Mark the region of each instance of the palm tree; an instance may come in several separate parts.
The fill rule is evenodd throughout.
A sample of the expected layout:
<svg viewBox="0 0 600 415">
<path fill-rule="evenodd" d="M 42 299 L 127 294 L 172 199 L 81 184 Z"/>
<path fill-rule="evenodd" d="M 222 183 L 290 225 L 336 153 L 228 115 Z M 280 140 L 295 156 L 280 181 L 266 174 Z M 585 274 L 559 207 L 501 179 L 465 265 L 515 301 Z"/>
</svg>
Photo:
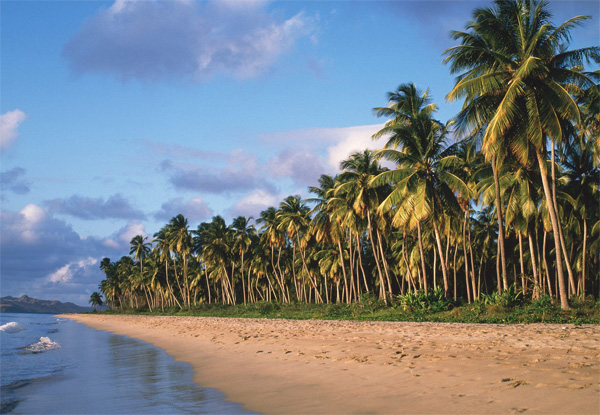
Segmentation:
<svg viewBox="0 0 600 415">
<path fill-rule="evenodd" d="M 151 243 L 146 243 L 147 237 L 143 237 L 142 235 L 138 235 L 134 236 L 130 242 L 130 249 L 129 254 L 134 256 L 134 260 L 139 260 L 140 266 L 140 276 L 141 282 L 143 282 L 144 276 L 143 263 L 144 259 L 148 257 L 151 251 Z M 152 307 L 151 303 L 148 298 L 148 293 L 147 288 L 145 284 L 141 284 L 146 296 L 150 312 L 152 311 Z"/>
<path fill-rule="evenodd" d="M 311 286 L 315 291 L 315 297 L 319 302 L 323 302 L 322 297 L 318 290 L 317 285 L 310 272 L 307 264 L 305 244 L 303 244 L 301 238 L 306 236 L 306 231 L 310 222 L 309 209 L 301 200 L 300 196 L 289 196 L 280 203 L 280 207 L 276 214 L 279 220 L 278 230 L 285 231 L 290 241 L 296 240 L 293 244 L 293 264 L 295 261 L 295 251 L 297 246 L 300 252 L 303 270 Z"/>
<path fill-rule="evenodd" d="M 277 214 L 277 209 L 270 207 L 261 212 L 259 217 L 256 222 L 262 225 L 260 229 L 261 233 L 260 239 L 262 244 L 269 247 L 271 252 L 270 259 L 272 272 L 280 289 L 281 298 L 284 303 L 291 301 L 286 292 L 285 285 L 285 276 L 281 269 L 281 257 L 285 244 L 285 232 L 279 229 L 280 218 Z M 275 262 L 275 247 L 277 247 L 277 262 Z M 263 273 L 268 280 L 268 271 Z"/>
<path fill-rule="evenodd" d="M 154 249 L 158 254 L 159 258 L 165 265 L 165 278 L 167 285 L 168 291 L 174 303 L 175 303 L 181 308 L 181 304 L 178 299 L 170 282 L 168 268 L 169 270 L 169 263 L 171 260 L 171 246 L 169 236 L 169 230 L 168 225 L 162 228 L 156 233 L 154 235 L 154 242 L 156 242 Z"/>
<path fill-rule="evenodd" d="M 447 296 L 448 290 L 447 260 L 444 256 L 438 224 L 443 220 L 444 215 L 460 212 L 460 207 L 452 188 L 462 188 L 464 193 L 468 193 L 469 189 L 465 182 L 449 168 L 461 161 L 457 157 L 444 151 L 448 127 L 432 118 L 437 106 L 430 103 L 429 92 L 421 93 L 414 84 L 403 84 L 394 92 L 389 94 L 390 106 L 381 108 L 375 108 L 376 115 L 381 116 L 386 115 L 395 117 L 384 128 L 374 135 L 374 139 L 389 134 L 388 140 L 383 149 L 376 153 L 378 157 L 382 157 L 396 164 L 398 168 L 379 174 L 373 181 L 373 185 L 390 184 L 394 186 L 388 197 L 381 202 L 379 209 L 385 213 L 395 208 L 391 225 L 398 227 L 408 225 L 410 230 L 417 227 L 421 252 L 423 249 L 420 223 L 431 220 L 437 244 L 437 250 L 440 260 L 444 282 L 444 290 Z M 423 273 L 425 282 L 424 254 L 421 254 Z"/>
<path fill-rule="evenodd" d="M 243 216 L 239 216 L 233 220 L 232 227 L 234 230 L 234 244 L 233 249 L 241 255 L 241 264 L 240 269 L 243 288 L 243 293 L 244 305 L 247 301 L 246 292 L 246 283 L 244 277 L 244 271 L 245 267 L 244 260 L 244 256 L 250 249 L 252 242 L 252 237 L 255 233 L 255 229 L 254 226 L 249 224 L 249 219 Z M 248 289 L 250 286 L 250 282 L 248 279 Z"/>
<path fill-rule="evenodd" d="M 187 272 L 188 270 L 188 262 L 192 249 L 192 238 L 189 232 L 188 220 L 183 215 L 179 214 L 171 219 L 167 227 L 168 231 L 167 236 L 171 249 L 176 255 L 182 259 L 183 273 L 183 293 L 182 293 L 184 302 L 188 307 L 191 305 L 190 296 L 190 290 Z"/>
<path fill-rule="evenodd" d="M 371 150 L 364 150 L 364 151 L 351 154 L 349 158 L 341 162 L 340 166 L 343 171 L 339 176 L 339 183 L 335 191 L 335 195 L 341 195 L 348 200 L 354 210 L 355 214 L 362 220 L 367 219 L 367 230 L 373 253 L 379 279 L 379 297 L 387 303 L 386 291 L 391 295 L 391 286 L 388 284 L 386 289 L 386 282 L 383 277 L 382 265 L 386 258 L 380 258 L 373 233 L 374 225 L 373 214 L 379 205 L 380 199 L 380 195 L 377 191 L 376 186 L 372 185 L 372 179 L 384 170 L 375 159 L 374 154 Z"/>
<path fill-rule="evenodd" d="M 569 308 L 563 270 L 563 256 L 569 267 L 557 214 L 554 163 L 554 146 L 563 139 L 561 120 L 579 122 L 579 109 L 568 91 L 592 84 L 591 80 L 577 68 L 582 68 L 585 60 L 599 62 L 599 46 L 567 51 L 571 30 L 590 17 L 580 16 L 568 20 L 557 27 L 552 24 L 547 2 L 534 0 L 495 0 L 493 8 L 475 9 L 474 21 L 468 24 L 466 32 L 453 32 L 454 39 L 461 41 L 461 45 L 447 49 L 445 62 L 450 62 L 452 74 L 464 71 L 458 78 L 456 85 L 448 96 L 449 101 L 465 96 L 465 105 L 456 120 L 463 126 L 484 130 L 483 151 L 496 170 L 509 148 L 522 163 L 528 159 L 529 143 L 533 149 L 540 169 L 543 189 L 547 204 L 556 246 L 556 259 L 562 309 Z M 551 141 L 552 165 L 552 189 L 548 179 L 546 151 L 548 137 Z M 502 223 L 499 215 L 500 236 L 502 232 Z"/>
<path fill-rule="evenodd" d="M 101 294 L 97 292 L 93 292 L 90 297 L 89 303 L 94 307 L 94 310 L 97 310 L 96 307 L 101 307 L 103 304 L 103 302 Z"/>
</svg>

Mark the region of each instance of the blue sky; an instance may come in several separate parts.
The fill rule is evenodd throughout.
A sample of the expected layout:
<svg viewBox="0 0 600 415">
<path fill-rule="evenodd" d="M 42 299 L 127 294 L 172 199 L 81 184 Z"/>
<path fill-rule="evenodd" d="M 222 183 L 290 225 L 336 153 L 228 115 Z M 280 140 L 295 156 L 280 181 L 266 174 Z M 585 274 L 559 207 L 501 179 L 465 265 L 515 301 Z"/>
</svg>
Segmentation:
<svg viewBox="0 0 600 415">
<path fill-rule="evenodd" d="M 448 31 L 462 29 L 476 7 L 490 4 L 484 1 L 288 1 L 282 2 L 229 0 L 225 1 L 1 1 L 0 5 L 1 27 L 0 154 L 2 180 L 1 209 L 1 295 L 22 295 L 86 304 L 102 277 L 97 265 L 105 255 L 114 260 L 127 253 L 129 240 L 137 234 L 151 235 L 178 213 L 186 215 L 192 228 L 218 214 L 229 220 L 238 215 L 253 216 L 291 194 L 304 194 L 322 173 L 336 173 L 339 162 L 352 152 L 380 145 L 369 139 L 383 121 L 373 116 L 372 107 L 386 105 L 386 93 L 407 82 L 429 89 L 439 106 L 438 119 L 447 122 L 459 109 L 460 103 L 448 104 L 444 98 L 453 85 L 453 77 L 442 63 L 442 52 L 453 44 Z M 578 14 L 593 15 L 593 20 L 574 31 L 573 47 L 598 45 L 599 1 L 552 1 L 556 23 Z"/>
</svg>

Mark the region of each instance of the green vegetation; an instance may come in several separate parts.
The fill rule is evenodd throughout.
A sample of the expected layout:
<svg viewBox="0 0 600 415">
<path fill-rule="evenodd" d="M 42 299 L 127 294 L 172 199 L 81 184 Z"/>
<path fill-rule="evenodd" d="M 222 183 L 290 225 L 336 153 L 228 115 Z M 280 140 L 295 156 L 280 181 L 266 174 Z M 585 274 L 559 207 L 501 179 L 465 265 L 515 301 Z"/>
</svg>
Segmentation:
<svg viewBox="0 0 600 415">
<path fill-rule="evenodd" d="M 511 307 L 504 306 L 502 299 L 495 303 L 487 303 L 480 301 L 470 304 L 455 303 L 432 293 L 420 293 L 398 297 L 393 303 L 388 305 L 372 296 L 368 296 L 357 303 L 315 304 L 296 303 L 284 304 L 268 302 L 258 302 L 246 305 L 208 304 L 200 304 L 186 310 L 182 310 L 176 307 L 150 313 L 147 308 L 143 309 L 110 310 L 102 313 L 111 314 L 173 315 L 180 316 L 251 318 L 313 319 L 369 321 L 397 321 L 483 323 L 505 323 L 509 324 L 528 323 L 600 324 L 600 304 L 591 298 L 574 301 L 570 310 L 561 310 L 559 306 L 552 303 L 550 297 L 545 296 L 535 301 L 524 300 L 520 303 Z"/>
<path fill-rule="evenodd" d="M 112 309 L 147 309 L 152 312 L 281 317 L 504 322 L 598 322 L 598 307 L 578 300 L 588 295 L 598 297 L 600 260 L 600 150 L 599 71 L 585 72 L 585 64 L 600 64 L 600 47 L 569 50 L 570 31 L 588 18 L 579 15 L 556 27 L 545 3 L 531 0 L 497 0 L 490 8 L 476 9 L 465 30 L 451 33 L 459 44 L 445 51 L 445 62 L 458 77 L 448 100 L 465 99 L 461 112 L 445 124 L 434 118 L 437 108 L 427 90 L 423 92 L 412 83 L 405 83 L 389 94 L 387 106 L 374 108 L 376 116 L 388 118 L 383 129 L 372 138 L 384 140 L 381 150 L 357 152 L 342 162 L 340 175 L 322 175 L 317 186 L 310 187 L 311 199 L 289 196 L 276 207 L 265 209 L 252 225 L 250 218 L 237 217 L 229 226 L 220 215 L 192 229 L 184 216 L 178 215 L 155 234 L 152 242 L 140 235 L 133 238 L 129 254 L 114 262 L 105 257 L 100 266 L 106 276 L 99 287 Z M 383 168 L 379 161 L 391 162 L 392 168 Z"/>
</svg>

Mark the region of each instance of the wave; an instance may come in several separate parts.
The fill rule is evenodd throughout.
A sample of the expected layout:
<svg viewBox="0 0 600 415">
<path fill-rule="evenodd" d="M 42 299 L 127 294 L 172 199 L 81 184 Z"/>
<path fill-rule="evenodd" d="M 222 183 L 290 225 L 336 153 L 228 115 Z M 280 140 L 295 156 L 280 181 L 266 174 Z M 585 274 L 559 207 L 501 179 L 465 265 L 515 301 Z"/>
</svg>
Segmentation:
<svg viewBox="0 0 600 415">
<path fill-rule="evenodd" d="M 10 322 L 0 326 L 0 331 L 10 333 L 15 333 L 26 329 L 23 327 L 16 322 Z"/>
<path fill-rule="evenodd" d="M 60 348 L 61 346 L 59 343 L 51 341 L 51 339 L 47 337 L 40 337 L 38 342 L 25 347 L 25 351 L 26 350 L 32 353 L 39 353 Z"/>
</svg>

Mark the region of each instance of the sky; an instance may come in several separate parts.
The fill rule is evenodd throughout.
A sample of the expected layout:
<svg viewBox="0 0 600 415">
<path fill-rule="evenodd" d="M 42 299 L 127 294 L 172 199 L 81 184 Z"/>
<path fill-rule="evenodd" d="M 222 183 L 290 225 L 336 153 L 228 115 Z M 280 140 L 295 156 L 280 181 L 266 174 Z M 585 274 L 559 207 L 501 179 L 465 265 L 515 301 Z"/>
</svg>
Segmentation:
<svg viewBox="0 0 600 415">
<path fill-rule="evenodd" d="M 474 8 L 491 5 L 486 1 L 300 1 L 233 0 L 211 1 L 178 0 L 56 1 L 0 1 L 0 294 L 66 301 L 85 305 L 103 277 L 98 265 L 105 256 L 115 261 L 128 254 L 130 241 L 136 234 L 151 237 L 175 215 L 184 214 L 192 229 L 220 214 L 229 224 L 238 214 L 255 218 L 268 206 L 277 206 L 288 195 L 308 196 L 307 186 L 316 185 L 320 174 L 336 174 L 340 162 L 354 152 L 383 146 L 370 138 L 386 120 L 374 117 L 373 108 L 387 105 L 387 93 L 410 81 L 423 91 L 428 88 L 439 109 L 435 117 L 446 123 L 460 110 L 461 102 L 447 103 L 445 97 L 454 84 L 454 77 L 442 63 L 444 50 L 455 45 L 448 33 L 465 28 Z M 573 31 L 572 47 L 599 45 L 599 1 L 551 1 L 556 24 L 581 13 L 593 17 L 586 25 Z"/>
</svg>

